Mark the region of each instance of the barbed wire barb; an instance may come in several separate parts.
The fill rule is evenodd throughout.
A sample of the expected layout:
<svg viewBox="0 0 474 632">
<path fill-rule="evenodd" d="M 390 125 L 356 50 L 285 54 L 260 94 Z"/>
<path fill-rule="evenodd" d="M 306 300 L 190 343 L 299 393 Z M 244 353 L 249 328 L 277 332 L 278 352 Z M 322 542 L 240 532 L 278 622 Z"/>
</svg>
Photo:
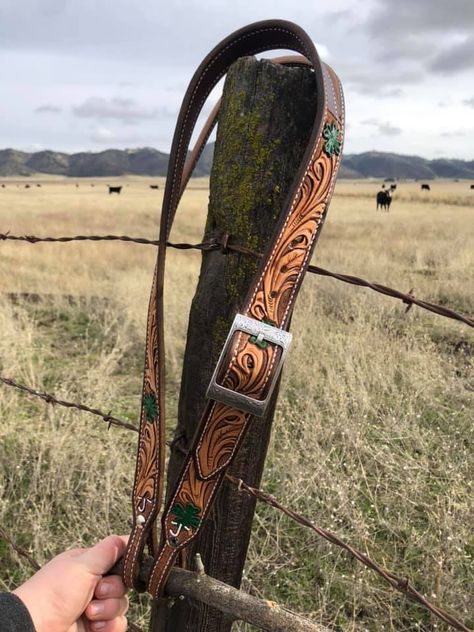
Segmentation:
<svg viewBox="0 0 474 632">
<path fill-rule="evenodd" d="M 39 398 L 49 404 L 62 406 L 68 408 L 76 409 L 85 412 L 101 417 L 106 424 L 110 427 L 112 425 L 124 428 L 133 431 L 138 432 L 138 428 L 130 423 L 113 416 L 109 413 L 105 413 L 99 409 L 57 398 L 53 395 L 44 391 L 40 391 L 19 383 L 9 378 L 0 375 L 0 382 L 11 387 Z"/>
<path fill-rule="evenodd" d="M 371 282 L 356 276 L 333 272 L 315 265 L 309 265 L 307 272 L 332 278 L 348 284 L 364 287 L 379 293 L 402 301 L 407 307 L 406 312 L 414 305 L 432 313 L 461 322 L 474 328 L 474 319 L 447 307 L 416 298 L 412 292 L 405 293 L 381 284 Z M 17 241 L 22 241 L 32 244 L 44 242 L 55 242 L 66 243 L 76 241 L 120 241 L 145 245 L 159 246 L 159 241 L 138 237 L 132 237 L 124 235 L 83 235 L 56 237 L 40 237 L 32 235 L 11 235 L 8 230 L 6 233 L 0 233 L 0 241 L 12 240 Z M 221 240 L 215 239 L 194 244 L 167 242 L 167 247 L 176 249 L 187 250 L 193 249 L 203 251 L 221 250 L 224 254 L 232 252 L 259 258 L 263 256 L 243 246 L 229 243 L 229 235 L 224 235 Z"/>
<path fill-rule="evenodd" d="M 458 619 L 441 608 L 433 604 L 412 586 L 408 578 L 399 576 L 376 563 L 361 551 L 344 541 L 333 533 L 318 526 L 308 518 L 283 505 L 273 496 L 259 489 L 250 486 L 240 479 L 226 473 L 226 479 L 237 486 L 238 490 L 247 494 L 277 509 L 299 524 L 312 530 L 327 541 L 344 549 L 365 566 L 375 572 L 392 586 L 427 609 L 438 618 L 454 628 L 463 632 L 474 632 Z"/>
<path fill-rule="evenodd" d="M 41 566 L 31 555 L 28 551 L 16 544 L 12 537 L 9 534 L 1 525 L 0 527 L 0 536 L 4 542 L 5 542 L 21 557 L 27 560 L 30 566 L 36 571 L 40 570 Z"/>
</svg>

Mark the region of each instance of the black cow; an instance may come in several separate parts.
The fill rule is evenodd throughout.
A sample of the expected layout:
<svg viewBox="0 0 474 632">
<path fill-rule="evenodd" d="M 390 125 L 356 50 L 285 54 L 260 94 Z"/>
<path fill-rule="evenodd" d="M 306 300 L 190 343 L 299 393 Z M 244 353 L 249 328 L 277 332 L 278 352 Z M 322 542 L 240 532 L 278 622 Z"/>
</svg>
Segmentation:
<svg viewBox="0 0 474 632">
<path fill-rule="evenodd" d="M 4 187 L 7 185 L 3 184 L 1 186 L 2 188 L 6 188 Z"/>
<path fill-rule="evenodd" d="M 471 184 L 470 187 L 471 190 L 474 190 L 474 184 Z"/>
<path fill-rule="evenodd" d="M 377 205 L 376 206 L 376 210 L 378 210 L 380 206 L 382 210 L 389 212 L 390 207 L 392 199 L 389 191 L 382 190 L 377 193 L 376 200 Z"/>
<path fill-rule="evenodd" d="M 396 190 L 397 189 L 397 185 L 396 184 L 392 184 L 390 187 L 390 191 L 392 191 L 392 192 Z"/>
<path fill-rule="evenodd" d="M 157 185 L 149 185 L 150 187 L 150 189 L 157 190 L 159 189 L 159 186 Z"/>
<path fill-rule="evenodd" d="M 122 189 L 122 186 L 112 186 L 108 185 L 109 190 L 109 194 L 115 193 L 120 194 Z"/>
<path fill-rule="evenodd" d="M 36 187 L 41 188 L 42 186 L 42 185 L 38 183 L 37 182 Z"/>
<path fill-rule="evenodd" d="M 30 186 L 31 185 L 27 184 L 26 183 L 25 188 L 30 188 Z"/>
<path fill-rule="evenodd" d="M 430 185 L 428 184 L 421 184 L 421 190 L 425 190 L 430 191 Z"/>
</svg>

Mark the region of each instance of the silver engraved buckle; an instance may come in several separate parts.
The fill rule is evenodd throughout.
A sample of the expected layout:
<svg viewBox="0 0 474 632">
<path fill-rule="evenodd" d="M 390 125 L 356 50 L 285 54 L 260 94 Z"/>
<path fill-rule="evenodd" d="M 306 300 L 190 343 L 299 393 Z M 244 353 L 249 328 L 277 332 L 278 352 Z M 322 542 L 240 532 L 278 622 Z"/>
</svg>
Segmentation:
<svg viewBox="0 0 474 632">
<path fill-rule="evenodd" d="M 206 393 L 207 397 L 253 415 L 260 417 L 264 416 L 279 375 L 292 338 L 292 334 L 276 327 L 241 314 L 236 314 Z M 282 349 L 281 355 L 272 370 L 273 373 L 265 399 L 259 400 L 223 386 L 217 383 L 217 378 L 221 371 L 223 361 L 228 347 L 235 332 L 247 333 L 255 338 L 255 342 L 261 346 L 265 342 L 277 345 Z"/>
</svg>

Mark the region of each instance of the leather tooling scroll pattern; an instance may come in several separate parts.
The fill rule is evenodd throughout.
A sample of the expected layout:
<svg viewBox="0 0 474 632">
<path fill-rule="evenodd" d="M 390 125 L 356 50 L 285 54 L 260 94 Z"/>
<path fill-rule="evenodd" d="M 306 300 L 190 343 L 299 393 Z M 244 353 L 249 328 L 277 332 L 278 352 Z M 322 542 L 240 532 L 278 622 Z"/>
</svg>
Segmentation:
<svg viewBox="0 0 474 632">
<path fill-rule="evenodd" d="M 247 313 L 254 318 L 271 322 L 280 327 L 287 321 L 295 295 L 325 213 L 332 189 L 339 158 L 335 152 L 329 156 L 324 150 L 325 139 L 320 137 L 313 161 L 307 171 L 272 255 L 258 284 Z M 164 517 L 164 528 L 167 542 L 173 547 L 181 547 L 192 539 L 195 530 L 191 527 L 176 534 L 176 517 L 173 512 L 173 507 L 194 507 L 200 510 L 196 515 L 201 522 L 220 480 L 219 473 L 229 464 L 242 439 L 250 415 L 215 401 L 206 411 L 207 419 L 193 457 L 189 459 L 170 508 Z M 224 385 L 237 391 L 257 398 L 262 395 L 269 377 L 278 349 L 271 344 L 263 347 L 252 342 L 248 334 L 239 333 L 235 344 L 232 360 L 223 380 Z M 328 112 L 325 123 L 337 124 L 336 119 Z"/>
<path fill-rule="evenodd" d="M 258 320 L 268 319 L 276 323 L 279 327 L 283 325 L 288 314 L 287 310 L 302 271 L 305 261 L 325 212 L 327 199 L 330 193 L 333 175 L 337 158 L 329 157 L 319 146 L 316 157 L 306 175 L 282 236 L 278 243 L 273 256 L 258 287 L 249 310 L 249 315 Z"/>
<path fill-rule="evenodd" d="M 154 508 L 157 491 L 156 487 L 159 483 L 159 449 L 160 435 L 159 428 L 161 413 L 159 409 L 157 388 L 158 362 L 156 315 L 155 305 L 156 301 L 156 273 L 153 282 L 149 305 L 147 330 L 150 337 L 146 345 L 146 350 L 141 418 L 140 441 L 138 449 L 136 487 L 134 493 L 135 511 L 147 519 Z"/>
</svg>

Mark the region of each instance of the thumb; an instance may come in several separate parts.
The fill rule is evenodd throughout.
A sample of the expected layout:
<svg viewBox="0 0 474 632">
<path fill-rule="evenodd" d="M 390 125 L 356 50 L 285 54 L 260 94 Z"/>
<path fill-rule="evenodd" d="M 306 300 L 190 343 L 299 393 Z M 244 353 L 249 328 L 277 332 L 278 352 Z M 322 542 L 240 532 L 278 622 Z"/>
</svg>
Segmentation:
<svg viewBox="0 0 474 632">
<path fill-rule="evenodd" d="M 103 575 L 115 564 L 125 551 L 127 538 L 115 535 L 111 535 L 102 540 L 93 547 L 86 550 L 81 557 L 81 562 L 86 566 L 87 570 L 96 575 Z"/>
</svg>

